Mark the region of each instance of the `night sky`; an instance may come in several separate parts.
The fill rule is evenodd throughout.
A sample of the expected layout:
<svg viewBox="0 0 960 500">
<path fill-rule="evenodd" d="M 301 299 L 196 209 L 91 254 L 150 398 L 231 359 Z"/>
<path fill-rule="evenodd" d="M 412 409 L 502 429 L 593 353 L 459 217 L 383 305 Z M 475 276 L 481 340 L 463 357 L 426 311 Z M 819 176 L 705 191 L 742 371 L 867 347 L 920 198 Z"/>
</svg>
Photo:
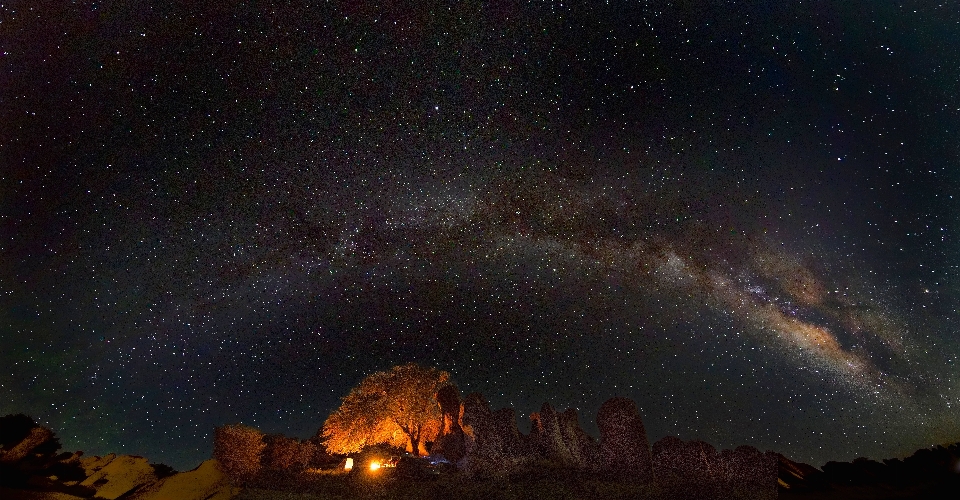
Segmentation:
<svg viewBox="0 0 960 500">
<path fill-rule="evenodd" d="M 312 436 L 348 390 L 369 373 L 412 361 L 448 370 L 463 393 L 481 391 L 495 408 L 514 406 L 523 432 L 542 403 L 578 408 L 582 425 L 596 436 L 595 410 L 615 394 L 636 400 L 652 442 L 666 435 L 702 439 L 720 448 L 748 444 L 810 463 L 903 455 L 932 444 L 960 441 L 960 10 L 950 2 L 600 2 L 336 1 L 279 7 L 167 1 L 5 2 L 0 8 L 0 414 L 25 413 L 56 430 L 67 450 L 137 454 L 187 470 L 211 455 L 214 426 L 237 422 L 302 438 Z"/>
</svg>

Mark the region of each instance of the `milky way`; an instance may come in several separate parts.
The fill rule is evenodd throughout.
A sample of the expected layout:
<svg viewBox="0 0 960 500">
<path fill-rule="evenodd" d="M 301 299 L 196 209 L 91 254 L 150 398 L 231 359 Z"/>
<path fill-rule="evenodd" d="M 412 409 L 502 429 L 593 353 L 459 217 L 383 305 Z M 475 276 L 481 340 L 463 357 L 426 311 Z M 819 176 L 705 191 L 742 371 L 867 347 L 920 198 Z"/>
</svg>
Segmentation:
<svg viewBox="0 0 960 500">
<path fill-rule="evenodd" d="M 589 432 L 599 404 L 616 394 L 636 400 L 652 441 L 667 435 L 707 440 L 719 448 L 748 444 L 809 462 L 892 457 L 930 444 L 960 441 L 958 343 L 960 180 L 957 17 L 949 6 L 756 3 L 732 6 L 648 2 L 566 3 L 327 2 L 309 7 L 262 9 L 107 1 L 0 9 L 0 414 L 26 412 L 58 431 L 66 448 L 142 455 L 186 469 L 209 456 L 212 428 L 235 421 L 302 438 L 311 436 L 352 386 L 368 373 L 412 360 L 450 371 L 463 392 L 480 391 L 497 407 L 513 405 L 524 422 L 544 402 L 576 409 Z"/>
</svg>

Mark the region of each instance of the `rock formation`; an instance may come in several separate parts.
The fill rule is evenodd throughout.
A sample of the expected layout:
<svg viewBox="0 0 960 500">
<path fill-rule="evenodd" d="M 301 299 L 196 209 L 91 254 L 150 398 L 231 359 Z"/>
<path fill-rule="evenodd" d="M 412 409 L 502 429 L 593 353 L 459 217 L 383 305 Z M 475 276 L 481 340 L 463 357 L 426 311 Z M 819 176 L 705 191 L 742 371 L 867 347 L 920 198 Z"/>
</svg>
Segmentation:
<svg viewBox="0 0 960 500">
<path fill-rule="evenodd" d="M 0 456 L 0 463 L 5 464 L 13 464 L 24 459 L 39 446 L 49 441 L 54 437 L 54 433 L 49 429 L 39 426 L 31 428 L 22 440 Z"/>
<path fill-rule="evenodd" d="M 735 491 L 745 491 L 751 498 L 766 499 L 775 499 L 778 495 L 778 454 L 771 452 L 761 452 L 755 448 L 748 446 L 739 446 L 732 454 L 728 463 L 728 475 L 727 480 Z"/>
<path fill-rule="evenodd" d="M 777 454 L 778 464 L 778 487 L 782 490 L 808 491 L 826 488 L 826 482 L 824 473 L 819 469 L 808 464 L 793 461 L 782 455 Z"/>
<path fill-rule="evenodd" d="M 154 473 L 154 469 L 144 457 L 124 455 L 113 459 L 91 474 L 79 484 L 96 490 L 96 497 L 110 500 L 114 500 L 137 490 L 144 486 L 155 483 L 158 479 Z"/>
<path fill-rule="evenodd" d="M 228 500 L 236 495 L 237 489 L 232 487 L 228 478 L 221 471 L 215 460 L 211 459 L 204 462 L 195 469 L 191 471 L 179 473 L 161 480 L 138 491 L 132 496 L 130 500 L 166 500 L 170 499 L 185 500 Z"/>
<path fill-rule="evenodd" d="M 656 480 L 668 498 L 708 499 L 713 498 L 747 498 L 763 500 L 777 498 L 777 456 L 771 453 L 762 453 L 753 447 L 742 446 L 734 450 L 724 450 L 717 453 L 714 447 L 702 441 L 685 442 L 675 437 L 666 437 L 653 444 L 652 456 Z"/>
<path fill-rule="evenodd" d="M 580 427 L 576 410 L 571 408 L 558 415 L 558 423 L 563 440 L 570 454 L 572 461 L 572 465 L 579 467 L 588 467 L 594 462 L 599 451 L 598 445 L 594 439 Z"/>
<path fill-rule="evenodd" d="M 517 426 L 516 413 L 512 408 L 502 408 L 493 414 L 494 426 L 501 442 L 501 450 L 504 455 L 511 457 L 520 457 L 526 454 L 524 439 Z"/>
<path fill-rule="evenodd" d="M 143 457 L 127 455 L 83 456 L 82 452 L 55 454 L 60 444 L 51 430 L 38 426 L 28 417 L 21 415 L 0 417 L 0 497 L 76 499 L 91 498 L 107 500 L 125 499 L 134 500 L 227 500 L 234 497 L 239 490 L 231 487 L 228 479 L 219 469 L 215 460 L 208 460 L 192 471 L 178 474 L 169 467 L 162 464 L 151 464 Z"/>
<path fill-rule="evenodd" d="M 464 443 L 465 455 L 458 463 L 458 467 L 475 472 L 490 472 L 501 466 L 504 458 L 502 453 L 503 445 L 496 427 L 496 423 L 485 399 L 478 393 L 472 393 L 464 400 L 459 424 L 464 433 Z"/>
<path fill-rule="evenodd" d="M 440 407 L 443 419 L 441 431 L 429 453 L 436 455 L 442 455 L 452 463 L 456 463 L 464 457 L 465 453 L 464 441 L 466 437 L 460 424 L 462 406 L 458 390 L 455 386 L 447 385 L 438 392 L 436 397 Z"/>
<path fill-rule="evenodd" d="M 700 441 L 684 442 L 676 437 L 666 437 L 653 444 L 652 457 L 656 481 L 669 498 L 687 498 L 694 499 L 725 498 L 731 495 L 725 480 L 726 472 L 714 448 L 707 443 Z"/>
<path fill-rule="evenodd" d="M 67 453 L 56 455 L 61 445 L 52 430 L 39 426 L 28 416 L 20 414 L 0 417 L 0 487 L 43 489 L 46 484 L 54 483 L 58 480 L 78 481 L 87 478 L 85 472 L 79 464 L 77 458 L 79 454 Z M 94 493 L 92 489 L 83 487 L 69 488 L 59 483 L 54 491 L 90 494 Z"/>
<path fill-rule="evenodd" d="M 587 467 L 594 459 L 597 451 L 595 442 L 579 425 L 577 413 L 574 409 L 568 409 L 562 413 L 558 413 L 550 404 L 544 403 L 539 412 L 531 414 L 531 433 L 529 439 L 533 450 L 537 455 L 554 460 L 563 465 L 571 467 Z"/>
<path fill-rule="evenodd" d="M 561 432 L 558 414 L 549 403 L 544 403 L 539 412 L 531 413 L 531 430 L 529 440 L 532 450 L 536 455 L 553 460 L 564 465 L 573 463 L 572 455 L 568 449 Z"/>
<path fill-rule="evenodd" d="M 549 403 L 544 403 L 539 412 L 531 414 L 531 432 L 526 437 L 517 429 L 515 412 L 508 407 L 493 413 L 481 395 L 472 393 L 461 405 L 459 426 L 462 430 L 464 455 L 458 463 L 463 468 L 477 470 L 498 469 L 503 472 L 536 458 L 548 459 L 558 466 L 583 469 L 590 468 L 644 484 L 652 480 L 650 453 L 641 419 L 634 403 L 625 398 L 614 398 L 603 405 L 597 417 L 603 438 L 599 444 L 580 427 L 577 412 L 571 408 L 559 414 Z M 445 452 L 454 440 L 442 436 L 439 448 Z M 445 421 L 444 430 L 446 436 L 454 435 L 447 427 L 456 428 Z"/>
<path fill-rule="evenodd" d="M 696 441 L 684 442 L 676 437 L 668 436 L 654 443 L 652 451 L 655 473 L 658 478 L 666 478 L 670 476 L 680 476 L 684 477 L 694 475 L 698 477 L 716 477 L 719 473 L 716 450 L 713 446 L 702 441 Z"/>
<path fill-rule="evenodd" d="M 87 477 L 88 477 L 101 469 L 115 459 L 117 455 L 113 453 L 101 457 L 99 456 L 89 456 L 78 459 L 79 464 L 83 469 Z"/>
<path fill-rule="evenodd" d="M 653 478 L 652 463 L 649 444 L 639 412 L 634 402 L 626 398 L 615 397 L 602 404 L 597 415 L 597 423 L 601 434 L 599 450 L 598 465 L 600 469 L 618 477 L 644 483 L 650 482 Z"/>
</svg>

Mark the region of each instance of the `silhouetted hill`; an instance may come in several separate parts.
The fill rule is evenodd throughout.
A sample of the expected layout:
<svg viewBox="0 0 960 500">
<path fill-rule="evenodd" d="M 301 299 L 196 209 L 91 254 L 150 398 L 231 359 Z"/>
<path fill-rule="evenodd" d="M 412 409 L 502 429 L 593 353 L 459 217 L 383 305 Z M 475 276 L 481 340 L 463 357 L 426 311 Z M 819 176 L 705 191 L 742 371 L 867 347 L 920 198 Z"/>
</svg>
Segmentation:
<svg viewBox="0 0 960 500">
<path fill-rule="evenodd" d="M 955 499 L 960 498 L 960 442 L 947 446 L 939 446 L 918 450 L 905 459 L 886 459 L 879 462 L 862 457 L 850 462 L 828 462 L 818 469 L 806 464 L 793 462 L 781 455 L 778 468 L 778 478 L 781 498 L 831 499 L 836 498 L 934 498 Z"/>
</svg>

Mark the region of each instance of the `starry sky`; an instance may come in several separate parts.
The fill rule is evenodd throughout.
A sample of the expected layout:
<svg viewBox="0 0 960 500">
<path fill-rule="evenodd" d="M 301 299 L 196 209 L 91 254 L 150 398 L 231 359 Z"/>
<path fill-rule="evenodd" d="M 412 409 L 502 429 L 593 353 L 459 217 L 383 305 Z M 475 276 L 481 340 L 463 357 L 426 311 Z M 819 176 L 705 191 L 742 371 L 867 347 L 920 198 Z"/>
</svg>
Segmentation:
<svg viewBox="0 0 960 500">
<path fill-rule="evenodd" d="M 636 400 L 652 442 L 666 435 L 705 440 L 720 448 L 748 444 L 810 463 L 903 455 L 930 444 L 960 441 L 960 240 L 960 16 L 954 4 L 930 2 L 781 2 L 335 1 L 277 5 L 137 1 L 4 2 L 0 13 L 0 414 L 25 412 L 58 432 L 66 449 L 137 454 L 187 470 L 210 456 L 213 427 L 238 422 L 302 438 L 311 437 L 350 388 L 367 374 L 410 360 L 448 370 L 463 392 L 483 392 L 495 407 L 514 406 L 523 432 L 542 403 L 577 408 L 584 428 L 596 435 L 595 411 L 615 394 Z"/>
</svg>

